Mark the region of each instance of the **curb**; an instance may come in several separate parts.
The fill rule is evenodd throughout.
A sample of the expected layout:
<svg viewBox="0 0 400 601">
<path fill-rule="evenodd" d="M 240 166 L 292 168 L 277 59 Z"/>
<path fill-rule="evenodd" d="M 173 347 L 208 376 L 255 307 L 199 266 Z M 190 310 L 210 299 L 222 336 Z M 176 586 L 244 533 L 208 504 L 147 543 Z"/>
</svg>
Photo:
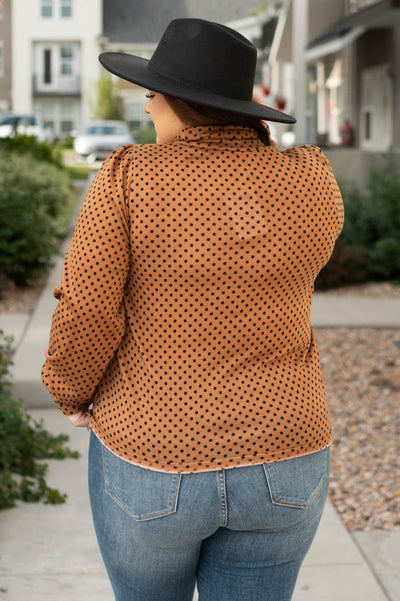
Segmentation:
<svg viewBox="0 0 400 601">
<path fill-rule="evenodd" d="M 380 298 L 349 296 L 341 296 L 334 293 L 319 295 L 317 291 L 314 295 L 311 310 L 311 320 L 314 327 L 334 327 L 363 328 L 367 327 L 374 328 L 400 328 L 400 298 Z"/>
</svg>

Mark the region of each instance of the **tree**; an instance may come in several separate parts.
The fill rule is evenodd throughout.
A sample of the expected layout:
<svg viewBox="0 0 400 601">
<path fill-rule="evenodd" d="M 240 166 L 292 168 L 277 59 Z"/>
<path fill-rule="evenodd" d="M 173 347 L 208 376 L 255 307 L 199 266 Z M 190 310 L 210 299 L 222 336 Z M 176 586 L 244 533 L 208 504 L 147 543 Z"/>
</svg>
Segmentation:
<svg viewBox="0 0 400 601">
<path fill-rule="evenodd" d="M 124 120 L 124 113 L 123 102 L 119 92 L 118 83 L 111 78 L 108 74 L 105 74 L 96 81 L 96 96 L 95 100 L 90 102 L 92 111 L 95 118 L 103 120 Z"/>
</svg>

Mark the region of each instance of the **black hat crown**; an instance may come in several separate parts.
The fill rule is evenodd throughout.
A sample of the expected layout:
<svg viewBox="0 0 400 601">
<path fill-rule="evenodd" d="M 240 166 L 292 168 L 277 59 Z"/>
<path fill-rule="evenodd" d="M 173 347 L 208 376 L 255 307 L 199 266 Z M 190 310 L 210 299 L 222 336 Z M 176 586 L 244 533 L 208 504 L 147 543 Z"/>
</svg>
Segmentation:
<svg viewBox="0 0 400 601">
<path fill-rule="evenodd" d="M 256 66 L 257 54 L 256 48 L 243 36 L 237 32 L 225 26 L 198 19 L 188 19 L 177 19 L 170 23 L 149 63 L 149 69 L 177 80 L 191 84 L 213 93 L 230 98 L 247 101 L 251 101 Z"/>
<path fill-rule="evenodd" d="M 234 30 L 223 25 L 200 19 L 184 18 L 171 21 L 164 33 L 153 55 L 150 60 L 124 53 L 106 52 L 99 56 L 100 63 L 112 73 L 126 80 L 151 90 L 194 103 L 257 118 L 286 123 L 295 123 L 293 117 L 252 100 L 257 51 L 251 42 Z"/>
</svg>

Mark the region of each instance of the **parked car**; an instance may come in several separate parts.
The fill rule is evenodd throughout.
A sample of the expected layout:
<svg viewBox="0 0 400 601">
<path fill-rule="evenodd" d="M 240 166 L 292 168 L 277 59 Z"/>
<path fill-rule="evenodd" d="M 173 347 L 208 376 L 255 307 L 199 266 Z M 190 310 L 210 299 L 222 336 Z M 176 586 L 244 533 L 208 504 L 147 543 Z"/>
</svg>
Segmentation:
<svg viewBox="0 0 400 601">
<path fill-rule="evenodd" d="M 122 121 L 117 121 L 110 120 L 106 121 L 96 121 L 89 124 L 85 129 L 82 134 L 77 136 L 74 141 L 74 150 L 77 157 L 85 159 L 89 162 L 105 159 L 113 150 L 123 145 L 135 143 L 135 139 L 130 132 L 126 123 Z"/>
<path fill-rule="evenodd" d="M 11 137 L 20 134 L 35 136 L 40 141 L 47 141 L 54 144 L 55 139 L 53 131 L 50 127 L 45 127 L 40 115 L 36 114 L 13 114 L 9 113 L 0 115 L 0 138 Z"/>
</svg>

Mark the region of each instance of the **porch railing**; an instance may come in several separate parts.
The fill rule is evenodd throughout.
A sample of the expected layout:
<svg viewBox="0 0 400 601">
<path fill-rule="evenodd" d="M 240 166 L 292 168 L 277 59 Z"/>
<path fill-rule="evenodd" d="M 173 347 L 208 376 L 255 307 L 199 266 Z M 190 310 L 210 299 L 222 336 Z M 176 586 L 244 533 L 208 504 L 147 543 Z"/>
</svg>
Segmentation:
<svg viewBox="0 0 400 601">
<path fill-rule="evenodd" d="M 54 95 L 76 95 L 81 93 L 81 86 L 80 77 L 77 75 L 63 78 L 61 77 L 54 77 L 51 79 L 51 83 L 44 83 L 41 77 L 37 75 L 33 75 L 33 91 L 35 95 L 45 95 L 49 94 Z"/>
</svg>

